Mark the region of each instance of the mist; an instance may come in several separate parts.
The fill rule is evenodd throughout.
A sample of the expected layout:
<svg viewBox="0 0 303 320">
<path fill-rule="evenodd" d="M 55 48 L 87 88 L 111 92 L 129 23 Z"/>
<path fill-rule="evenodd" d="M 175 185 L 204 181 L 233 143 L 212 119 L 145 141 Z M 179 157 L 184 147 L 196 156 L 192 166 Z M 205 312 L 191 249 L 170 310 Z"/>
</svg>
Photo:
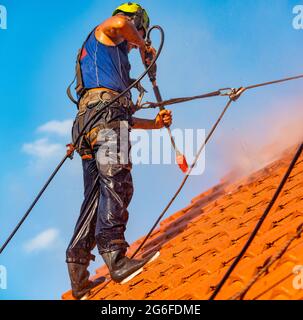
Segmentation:
<svg viewBox="0 0 303 320">
<path fill-rule="evenodd" d="M 284 152 L 289 148 L 303 141 L 303 126 L 302 122 L 303 116 L 303 109 L 300 101 L 281 101 L 271 106 L 267 107 L 262 119 L 251 119 L 249 124 L 245 129 L 233 128 L 229 134 L 221 137 L 220 141 L 216 140 L 220 145 L 218 153 L 219 157 L 223 159 L 221 168 L 223 175 L 223 180 L 230 179 L 234 180 L 248 175 L 266 166 L 276 160 L 282 157 Z"/>
</svg>

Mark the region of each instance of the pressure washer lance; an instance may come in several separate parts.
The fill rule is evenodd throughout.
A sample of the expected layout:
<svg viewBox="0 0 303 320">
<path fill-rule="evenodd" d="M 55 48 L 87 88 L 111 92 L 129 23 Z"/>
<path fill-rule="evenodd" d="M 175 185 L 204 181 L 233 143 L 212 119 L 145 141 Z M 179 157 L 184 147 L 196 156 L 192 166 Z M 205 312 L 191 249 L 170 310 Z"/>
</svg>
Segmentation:
<svg viewBox="0 0 303 320">
<path fill-rule="evenodd" d="M 176 161 L 180 169 L 185 173 L 188 171 L 189 167 L 186 158 L 180 151 L 176 145 L 174 138 L 171 131 L 170 127 L 166 126 L 171 142 L 171 143 L 176 153 Z M 148 73 L 149 77 L 149 78 L 152 84 L 155 97 L 158 103 L 162 102 L 163 100 L 158 86 L 156 80 L 156 74 L 157 68 L 156 63 L 153 68 L 152 67 Z M 152 43 L 150 39 L 148 34 L 146 45 L 147 48 L 150 48 Z M 153 58 L 151 53 L 147 52 L 146 54 L 146 58 L 150 59 L 151 62 Z M 159 106 L 160 111 L 161 110 L 165 110 L 165 106 Z M 145 66 L 148 67 L 148 65 Z"/>
</svg>

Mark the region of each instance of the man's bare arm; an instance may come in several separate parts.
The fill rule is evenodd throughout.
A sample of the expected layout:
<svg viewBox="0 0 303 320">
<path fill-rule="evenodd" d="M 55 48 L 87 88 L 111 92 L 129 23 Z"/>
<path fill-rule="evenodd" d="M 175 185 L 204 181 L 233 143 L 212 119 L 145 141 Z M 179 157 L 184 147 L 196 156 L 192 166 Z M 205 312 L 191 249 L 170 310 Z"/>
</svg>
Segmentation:
<svg viewBox="0 0 303 320">
<path fill-rule="evenodd" d="M 120 43 L 125 40 L 132 45 L 139 48 L 142 61 L 144 64 L 146 63 L 145 56 L 147 48 L 146 47 L 145 42 L 142 36 L 130 19 L 127 16 L 118 15 L 110 18 L 106 20 L 96 28 L 96 36 L 99 41 L 105 45 L 114 46 Z M 155 54 L 155 52 L 152 53 Z"/>
<path fill-rule="evenodd" d="M 138 129 L 151 130 L 156 129 L 155 121 L 153 120 L 137 118 L 133 118 L 133 124 L 132 128 L 134 129 Z"/>
<path fill-rule="evenodd" d="M 122 41 L 126 40 L 136 46 L 140 48 L 140 47 L 145 48 L 145 42 L 133 23 L 127 17 L 118 15 L 111 17 L 98 26 L 96 30 L 96 35 L 98 39 L 102 42 L 107 45 L 116 45 Z"/>
<path fill-rule="evenodd" d="M 164 127 L 165 126 L 170 126 L 172 122 L 172 114 L 170 110 L 164 110 L 160 111 L 156 118 L 153 120 L 137 118 L 133 118 L 133 129 L 143 129 L 147 130 L 160 129 Z"/>
</svg>

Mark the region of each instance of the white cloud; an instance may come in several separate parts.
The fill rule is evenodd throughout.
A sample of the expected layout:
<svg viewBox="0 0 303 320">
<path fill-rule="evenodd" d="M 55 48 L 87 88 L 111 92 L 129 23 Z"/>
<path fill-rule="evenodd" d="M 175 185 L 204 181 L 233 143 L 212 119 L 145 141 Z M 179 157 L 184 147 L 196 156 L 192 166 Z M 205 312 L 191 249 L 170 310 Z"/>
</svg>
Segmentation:
<svg viewBox="0 0 303 320">
<path fill-rule="evenodd" d="M 59 236 L 59 230 L 57 229 L 51 228 L 42 232 L 32 239 L 25 243 L 24 248 L 27 253 L 44 250 L 51 248 L 55 243 Z"/>
<path fill-rule="evenodd" d="M 63 152 L 63 150 L 64 150 L 62 145 L 57 143 L 51 143 L 47 138 L 43 138 L 35 141 L 31 143 L 27 143 L 22 146 L 22 151 L 30 155 L 32 155 L 42 159 L 50 158 L 51 157 L 59 154 Z"/>
<path fill-rule="evenodd" d="M 55 134 L 57 135 L 66 137 L 71 135 L 71 129 L 73 124 L 73 120 L 72 119 L 68 119 L 63 121 L 58 121 L 56 120 L 50 121 L 38 127 L 37 131 L 39 132 Z"/>
</svg>

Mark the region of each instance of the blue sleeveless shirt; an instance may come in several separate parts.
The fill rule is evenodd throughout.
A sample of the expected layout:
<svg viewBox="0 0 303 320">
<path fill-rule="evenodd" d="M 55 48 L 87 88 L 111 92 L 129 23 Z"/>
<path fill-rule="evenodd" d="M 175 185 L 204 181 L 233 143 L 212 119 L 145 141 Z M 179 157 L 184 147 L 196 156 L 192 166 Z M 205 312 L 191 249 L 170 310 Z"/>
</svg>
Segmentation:
<svg viewBox="0 0 303 320">
<path fill-rule="evenodd" d="M 116 46 L 107 46 L 101 43 L 95 38 L 95 29 L 88 38 L 83 47 L 80 60 L 80 63 L 83 81 L 85 89 L 104 87 L 113 90 L 117 92 L 121 92 L 127 88 L 130 84 L 130 71 L 131 67 L 129 62 L 128 55 L 127 42 L 125 41 Z"/>
</svg>

